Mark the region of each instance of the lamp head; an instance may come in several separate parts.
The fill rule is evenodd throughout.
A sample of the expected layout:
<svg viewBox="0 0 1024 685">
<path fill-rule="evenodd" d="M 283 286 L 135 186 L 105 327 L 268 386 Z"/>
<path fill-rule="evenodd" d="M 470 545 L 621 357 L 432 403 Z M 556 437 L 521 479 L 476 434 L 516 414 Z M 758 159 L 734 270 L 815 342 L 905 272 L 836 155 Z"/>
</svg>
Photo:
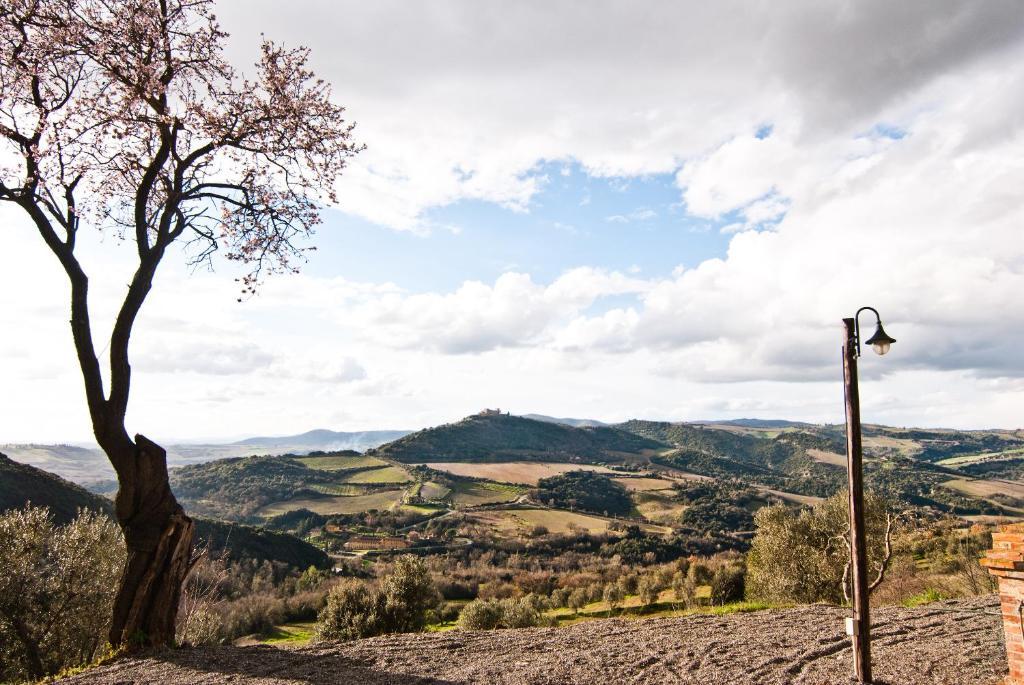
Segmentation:
<svg viewBox="0 0 1024 685">
<path fill-rule="evenodd" d="M 884 355 L 889 351 L 891 344 L 897 342 L 884 331 L 881 321 L 879 319 L 875 333 L 865 343 L 871 345 L 875 352 L 880 355 Z"/>
</svg>

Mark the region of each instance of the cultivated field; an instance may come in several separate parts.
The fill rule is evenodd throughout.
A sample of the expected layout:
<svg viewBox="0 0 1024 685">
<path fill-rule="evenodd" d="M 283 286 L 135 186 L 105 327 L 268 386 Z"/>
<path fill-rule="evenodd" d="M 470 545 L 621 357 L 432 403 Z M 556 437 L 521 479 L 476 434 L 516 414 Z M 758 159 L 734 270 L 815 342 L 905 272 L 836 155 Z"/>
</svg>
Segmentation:
<svg viewBox="0 0 1024 685">
<path fill-rule="evenodd" d="M 540 479 L 558 475 L 569 471 L 580 470 L 596 471 L 603 473 L 614 473 L 611 469 L 593 465 L 566 463 L 523 462 L 492 463 L 435 462 L 424 464 L 430 468 L 460 476 L 486 479 L 498 482 L 528 485 L 536 485 Z"/>
<path fill-rule="evenodd" d="M 313 456 L 296 458 L 295 460 L 310 468 L 318 470 L 333 471 L 345 470 L 375 466 L 384 466 L 388 464 L 380 459 L 369 456 Z"/>
<path fill-rule="evenodd" d="M 422 484 L 419 495 L 424 499 L 432 500 L 444 498 L 451 491 L 450 488 L 440 484 L 432 482 Z"/>
<path fill-rule="evenodd" d="M 864 436 L 862 442 L 865 450 L 894 451 L 904 456 L 912 456 L 920 452 L 922 448 L 919 443 L 911 439 L 895 438 L 887 436 Z"/>
<path fill-rule="evenodd" d="M 1017 498 L 1024 498 L 1024 482 L 992 479 L 954 479 L 942 484 L 946 487 L 970 495 L 980 497 L 990 497 L 997 494 L 1002 494 Z"/>
<path fill-rule="evenodd" d="M 678 524 L 680 515 L 689 506 L 669 497 L 662 496 L 657 492 L 649 492 L 634 498 L 636 509 L 646 518 L 652 521 Z"/>
<path fill-rule="evenodd" d="M 365 493 L 365 489 L 361 488 L 357 485 L 339 484 L 317 484 L 311 486 L 311 489 L 322 494 L 348 497 L 361 495 Z"/>
<path fill-rule="evenodd" d="M 972 463 L 992 461 L 998 461 L 1016 459 L 1024 457 L 1024 448 L 1018 449 L 1007 450 L 1000 452 L 990 452 L 962 455 L 941 460 L 935 463 L 945 466 L 960 466 Z"/>
<path fill-rule="evenodd" d="M 612 480 L 620 484 L 630 491 L 635 492 L 641 492 L 665 490 L 670 490 L 672 486 L 672 482 L 664 479 L 656 478 L 646 478 L 642 477 L 636 478 L 620 478 L 612 478 Z"/>
<path fill-rule="evenodd" d="M 385 483 L 406 483 L 412 480 L 408 473 L 402 469 L 394 466 L 384 466 L 386 467 L 357 472 L 345 477 L 343 482 L 350 483 L 376 484 Z"/>
<path fill-rule="evenodd" d="M 823 501 L 822 497 L 803 495 L 767 488 L 757 488 L 762 493 L 773 495 L 784 500 L 797 504 L 808 506 L 812 506 L 817 503 Z"/>
<path fill-rule="evenodd" d="M 457 482 L 451 496 L 453 504 L 461 507 L 508 502 L 514 501 L 524 493 L 524 489 L 515 486 L 496 483 L 478 482 Z"/>
<path fill-rule="evenodd" d="M 374 509 L 383 510 L 391 508 L 401 500 L 404 490 L 399 489 L 379 492 L 364 495 L 315 498 L 295 499 L 272 503 L 259 510 L 258 514 L 265 517 L 273 516 L 300 509 L 306 509 L 323 515 L 338 514 L 351 514 Z"/>
<path fill-rule="evenodd" d="M 748 685 L 823 685 L 849 682 L 851 650 L 843 625 L 848 609 L 814 605 L 791 609 L 719 616 L 705 615 L 639 620 L 610 619 L 557 628 L 403 634 L 346 642 L 316 644 L 308 648 L 282 649 L 269 646 L 180 649 L 121 658 L 60 681 L 82 685 L 111 685 L 127 683 L 267 685 L 273 683 L 390 685 L 481 683 L 492 685 L 558 685 L 592 683 L 644 685 L 682 685 L 740 683 Z M 995 684 L 1007 673 L 998 601 L 982 597 L 911 609 L 888 607 L 873 611 L 872 652 L 876 682 L 903 685 Z"/>
<path fill-rule="evenodd" d="M 474 512 L 473 518 L 492 527 L 497 531 L 506 533 L 527 532 L 536 526 L 542 526 L 552 533 L 566 533 L 575 528 L 594 533 L 606 532 L 613 520 L 599 516 L 561 510 L 522 508 Z M 659 526 L 641 524 L 641 528 L 648 532 L 659 534 L 669 532 L 669 529 Z"/>
<path fill-rule="evenodd" d="M 844 455 L 817 449 L 808 449 L 807 454 L 815 460 L 819 462 L 843 467 L 847 467 L 847 457 Z"/>
</svg>

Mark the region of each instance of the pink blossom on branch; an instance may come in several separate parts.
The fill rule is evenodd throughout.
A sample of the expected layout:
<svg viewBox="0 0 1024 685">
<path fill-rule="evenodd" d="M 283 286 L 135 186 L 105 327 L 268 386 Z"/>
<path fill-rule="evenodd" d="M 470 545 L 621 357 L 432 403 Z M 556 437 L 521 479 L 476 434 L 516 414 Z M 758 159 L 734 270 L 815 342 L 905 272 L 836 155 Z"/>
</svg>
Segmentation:
<svg viewBox="0 0 1024 685">
<path fill-rule="evenodd" d="M 252 78 L 240 78 L 222 56 L 223 38 L 208 0 L 8 0 L 0 10 L 0 136 L 19 163 L 0 167 L 0 198 L 41 212 L 55 231 L 53 236 L 73 252 L 76 231 L 86 224 L 134 238 L 141 259 L 160 258 L 168 245 L 180 238 L 190 243 L 194 263 L 206 262 L 217 252 L 251 267 L 244 287 L 250 291 L 264 271 L 293 270 L 292 260 L 303 251 L 295 239 L 307 235 L 318 222 L 318 206 L 335 201 L 334 184 L 350 157 L 363 149 L 352 141 L 353 125 L 343 119 L 344 108 L 332 103 L 330 87 L 307 69 L 307 49 L 287 49 L 265 40 Z"/>
</svg>

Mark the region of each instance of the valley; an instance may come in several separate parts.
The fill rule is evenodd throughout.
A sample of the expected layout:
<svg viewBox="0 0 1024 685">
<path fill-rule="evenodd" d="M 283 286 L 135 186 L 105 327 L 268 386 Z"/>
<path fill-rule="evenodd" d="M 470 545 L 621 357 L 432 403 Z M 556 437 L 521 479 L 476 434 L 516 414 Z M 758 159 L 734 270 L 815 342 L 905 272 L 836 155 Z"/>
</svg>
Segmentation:
<svg viewBox="0 0 1024 685">
<path fill-rule="evenodd" d="M 345 555 L 345 542 L 354 535 L 418 535 L 410 547 L 427 546 L 442 536 L 476 540 L 528 539 L 538 531 L 609 533 L 634 524 L 647 534 L 700 549 L 699 540 L 709 535 L 718 549 L 744 549 L 755 511 L 774 502 L 807 507 L 842 489 L 846 478 L 842 427 L 755 421 L 688 424 L 633 420 L 615 426 L 579 421 L 577 426 L 486 412 L 448 424 L 415 432 L 361 453 L 353 450 L 221 459 L 172 469 L 172 487 L 189 510 L 208 516 L 299 533 L 331 553 Z M 910 430 L 871 425 L 864 430 L 867 486 L 898 504 L 930 516 L 1013 518 L 1024 515 L 1024 484 L 1013 479 L 976 476 L 973 471 L 990 463 L 977 455 L 980 447 L 1009 467 L 1024 459 L 1024 439 L 1017 431 L 969 432 Z M 949 456 L 966 452 L 971 458 Z"/>
<path fill-rule="evenodd" d="M 687 424 L 636 420 L 613 425 L 579 421 L 569 424 L 484 412 L 365 449 L 318 450 L 236 456 L 170 467 L 172 491 L 196 521 L 201 558 L 186 587 L 211 623 L 182 629 L 197 644 L 304 644 L 321 628 L 328 595 L 356 583 L 359 593 L 373 591 L 407 558 L 421 559 L 435 594 L 423 620 L 428 632 L 470 627 L 467 607 L 525 611 L 513 626 L 574 626 L 621 616 L 681 620 L 786 607 L 794 600 L 768 594 L 752 565 L 761 511 L 769 507 L 799 516 L 822 515 L 846 482 L 841 427 L 754 421 Z M 872 426 L 866 430 L 865 471 L 868 490 L 913 524 L 900 528 L 900 565 L 877 599 L 881 604 L 907 604 L 984 593 L 987 586 L 972 573 L 989 524 L 1024 519 L 1024 482 L 1012 477 L 1024 461 L 1024 438 L 1017 432 L 924 431 Z M 71 521 L 79 506 L 111 514 L 111 483 L 91 482 L 92 491 L 28 465 L 0 459 L 0 511 L 36 503 L 50 507 L 60 521 Z M 801 601 L 836 601 L 834 585 L 826 583 L 817 595 Z"/>
</svg>

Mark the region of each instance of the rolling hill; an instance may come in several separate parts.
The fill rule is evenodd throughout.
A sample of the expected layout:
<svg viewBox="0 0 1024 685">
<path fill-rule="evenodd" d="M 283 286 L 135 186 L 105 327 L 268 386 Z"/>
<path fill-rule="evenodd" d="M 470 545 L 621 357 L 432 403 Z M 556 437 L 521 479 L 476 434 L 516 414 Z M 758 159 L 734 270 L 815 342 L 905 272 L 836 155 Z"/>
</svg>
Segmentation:
<svg viewBox="0 0 1024 685">
<path fill-rule="evenodd" d="M 113 514 L 112 502 L 60 477 L 29 465 L 14 461 L 5 455 L 0 453 L 0 511 L 22 507 L 29 502 L 36 506 L 49 507 L 57 523 L 66 523 L 75 517 L 79 509 L 86 509 L 103 512 L 109 515 Z"/>
<path fill-rule="evenodd" d="M 404 463 L 439 462 L 493 462 L 525 460 L 559 462 L 614 462 L 662 449 L 666 446 L 650 438 L 609 426 L 592 426 L 576 427 L 510 415 L 479 414 L 467 417 L 458 422 L 421 430 L 370 451 L 373 455 Z"/>
<path fill-rule="evenodd" d="M 312 567 L 328 568 L 332 561 L 323 551 L 293 536 L 256 527 L 232 524 L 206 518 L 193 517 L 196 525 L 196 549 L 208 549 L 210 554 L 236 561 L 245 558 L 283 562 L 299 569 Z M 57 523 L 63 524 L 72 520 L 80 509 L 89 509 L 113 516 L 112 502 L 60 477 L 29 465 L 16 462 L 0 453 L 0 512 L 23 507 L 27 504 L 49 507 Z"/>
</svg>

